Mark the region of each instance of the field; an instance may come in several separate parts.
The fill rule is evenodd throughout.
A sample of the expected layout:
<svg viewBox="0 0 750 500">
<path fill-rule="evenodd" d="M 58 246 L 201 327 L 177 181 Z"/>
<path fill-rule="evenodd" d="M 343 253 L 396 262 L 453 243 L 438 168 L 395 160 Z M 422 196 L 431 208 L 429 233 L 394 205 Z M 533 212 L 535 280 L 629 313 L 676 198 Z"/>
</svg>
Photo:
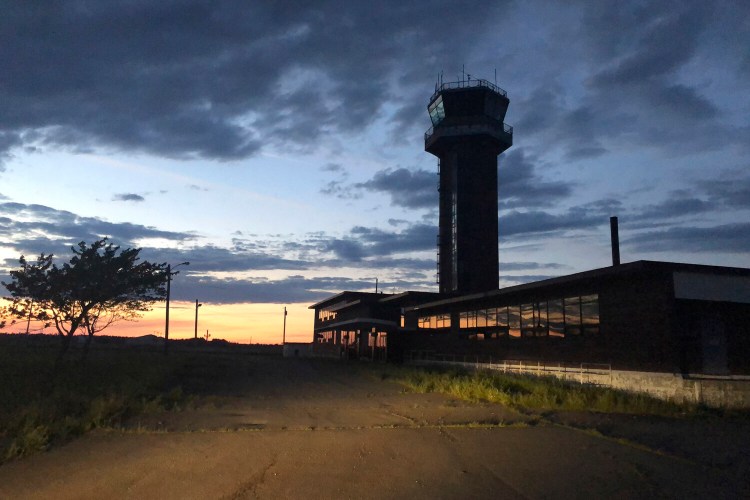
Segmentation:
<svg viewBox="0 0 750 500">
<path fill-rule="evenodd" d="M 54 370 L 55 344 L 0 338 L 3 384 L 1 425 L 5 464 L 0 467 L 0 498 L 155 498 L 463 498 L 624 497 L 734 498 L 748 495 L 750 421 L 746 414 L 726 414 L 695 407 L 679 407 L 589 388 L 564 386 L 556 382 L 485 374 L 418 370 L 384 365 L 279 358 L 278 349 L 187 343 L 174 348 L 166 358 L 158 347 L 129 347 L 117 342 L 96 344 L 85 366 L 73 359 Z"/>
<path fill-rule="evenodd" d="M 169 356 L 165 356 L 161 346 L 144 346 L 128 344 L 127 339 L 104 337 L 97 340 L 85 363 L 80 360 L 81 353 L 73 348 L 68 360 L 56 367 L 55 360 L 59 351 L 59 340 L 53 336 L 2 335 L 0 339 L 0 427 L 0 463 L 40 451 L 66 442 L 91 430 L 119 428 L 131 418 L 169 411 L 179 411 L 197 403 L 197 396 L 208 393 L 220 385 L 226 385 L 241 374 L 236 355 L 242 353 L 281 352 L 277 346 L 235 346 L 231 350 L 223 343 L 189 342 L 174 342 Z"/>
</svg>

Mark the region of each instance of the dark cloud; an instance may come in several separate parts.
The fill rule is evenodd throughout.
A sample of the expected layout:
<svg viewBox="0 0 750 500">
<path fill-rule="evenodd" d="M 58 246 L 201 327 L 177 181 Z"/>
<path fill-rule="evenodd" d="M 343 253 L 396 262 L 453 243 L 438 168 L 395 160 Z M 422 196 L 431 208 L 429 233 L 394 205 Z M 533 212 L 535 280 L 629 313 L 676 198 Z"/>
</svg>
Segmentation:
<svg viewBox="0 0 750 500">
<path fill-rule="evenodd" d="M 113 197 L 113 201 L 123 201 L 142 202 L 146 200 L 143 196 L 133 193 L 123 193 L 119 194 L 115 194 Z"/>
<path fill-rule="evenodd" d="M 326 250 L 333 252 L 337 258 L 350 262 L 358 262 L 367 255 L 363 244 L 355 240 L 343 240 L 337 239 L 329 242 L 328 243 Z"/>
<path fill-rule="evenodd" d="M 706 4 L 702 2 L 685 2 L 679 5 L 674 2 L 665 2 L 648 10 L 637 4 L 620 9 L 612 9 L 617 13 L 612 20 L 628 30 L 630 41 L 619 40 L 620 44 L 610 55 L 618 58 L 612 67 L 605 69 L 595 76 L 593 81 L 595 85 L 618 85 L 638 83 L 658 79 L 671 74 L 688 61 L 695 53 L 699 37 L 708 19 Z M 594 28 L 597 40 L 603 37 L 612 37 L 612 33 L 601 33 L 602 28 L 610 28 L 611 24 L 598 19 Z"/>
<path fill-rule="evenodd" d="M 320 168 L 321 171 L 328 172 L 342 173 L 346 171 L 345 170 L 344 168 L 341 164 L 335 163 L 328 163 Z"/>
<path fill-rule="evenodd" d="M 551 17 L 559 14 L 561 25 L 551 21 L 544 22 L 545 29 L 554 31 L 556 41 L 572 50 L 556 60 L 554 49 L 546 48 L 536 57 L 538 81 L 520 77 L 521 85 L 510 83 L 512 115 L 520 117 L 515 122 L 516 135 L 530 152 L 540 155 L 555 151 L 571 162 L 607 157 L 626 147 L 648 147 L 669 155 L 684 155 L 721 149 L 731 146 L 747 149 L 749 143 L 744 120 L 730 101 L 747 103 L 740 90 L 750 84 L 749 74 L 741 70 L 748 53 L 738 48 L 750 46 L 750 33 L 739 19 L 747 19 L 747 7 L 730 4 L 714 4 L 698 1 L 624 2 L 580 2 L 578 15 L 566 8 L 546 7 Z"/>
<path fill-rule="evenodd" d="M 263 144 L 281 144 L 302 149 L 314 147 L 322 135 L 339 132 L 356 134 L 382 115 L 393 85 L 406 86 L 431 79 L 435 71 L 434 54 L 442 54 L 443 64 L 460 65 L 461 54 L 480 33 L 493 31 L 504 2 L 489 5 L 477 0 L 459 5 L 446 0 L 425 7 L 417 2 L 357 2 L 321 1 L 305 6 L 289 2 L 192 1 L 174 2 L 135 1 L 124 4 L 85 0 L 76 3 L 56 2 L 44 5 L 16 4 L 4 5 L 0 28 L 5 43 L 0 45 L 0 60 L 5 61 L 0 89 L 0 152 L 19 144 L 19 133 L 30 131 L 28 143 L 71 147 L 78 151 L 101 147 L 181 158 L 198 157 L 229 160 L 255 155 Z M 399 61 L 409 61 L 409 71 L 405 73 Z"/>
<path fill-rule="evenodd" d="M 714 252 L 746 254 L 750 245 L 750 223 L 736 223 L 705 227 L 671 227 L 667 229 L 640 233 L 622 240 L 623 244 L 642 252 L 666 252 L 678 250 L 685 252 L 693 252 L 697 253 Z"/>
<path fill-rule="evenodd" d="M 691 193 L 684 191 L 677 191 L 672 193 L 670 198 L 660 203 L 646 206 L 641 209 L 637 214 L 633 216 L 633 220 L 667 220 L 707 213 L 716 209 L 716 204 L 712 202 L 691 195 Z"/>
<path fill-rule="evenodd" d="M 561 214 L 554 214 L 542 211 L 529 211 L 525 212 L 511 211 L 501 216 L 499 222 L 500 242 L 511 236 L 551 233 L 555 233 L 569 230 L 594 228 L 606 222 L 600 214 L 593 214 L 584 209 L 576 208 Z"/>
<path fill-rule="evenodd" d="M 524 148 L 516 148 L 500 156 L 498 178 L 499 206 L 501 210 L 510 208 L 533 207 L 547 207 L 557 205 L 572 194 L 573 183 L 562 181 L 549 181 L 542 178 L 536 167 L 539 160 L 526 154 Z"/>
<path fill-rule="evenodd" d="M 23 141 L 20 134 L 12 131 L 4 131 L 0 128 L 0 172 L 5 171 L 5 165 L 6 161 L 12 158 L 11 150 L 23 144 Z"/>
<path fill-rule="evenodd" d="M 238 279 L 230 278 L 226 279 L 192 275 L 188 273 L 180 278 L 179 287 L 173 287 L 173 299 L 191 301 L 198 297 L 210 295 L 210 300 L 202 300 L 209 303 L 313 303 L 343 290 L 362 291 L 374 291 L 376 279 L 355 279 L 340 277 L 307 278 L 299 275 L 290 276 L 284 279 L 272 280 L 261 278 Z M 381 279 L 379 282 L 380 290 L 390 292 L 395 289 L 400 290 L 423 288 L 428 284 L 424 280 L 396 279 Z"/>
<path fill-rule="evenodd" d="M 437 186 L 438 177 L 435 172 L 430 172 L 422 169 L 414 170 L 403 168 L 387 169 L 376 172 L 370 180 L 355 184 L 354 187 L 370 191 L 390 194 L 392 205 L 408 208 L 427 208 L 436 206 L 438 201 Z"/>
<path fill-rule="evenodd" d="M 0 206 L 0 217 L 5 216 L 8 222 L 0 226 L 0 236 L 7 241 L 13 242 L 13 246 L 29 254 L 48 253 L 52 252 L 59 253 L 58 248 L 66 248 L 80 241 L 93 241 L 107 235 L 114 243 L 132 247 L 137 240 L 148 238 L 157 238 L 175 241 L 188 242 L 195 239 L 196 234 L 166 231 L 133 223 L 114 223 L 91 217 L 83 217 L 70 212 L 35 204 L 30 205 L 12 202 L 2 202 Z"/>
<path fill-rule="evenodd" d="M 231 273 L 266 273 L 270 271 L 300 271 L 330 269 L 335 276 L 343 266 L 372 270 L 374 276 L 380 275 L 383 285 L 399 289 L 422 289 L 433 285 L 434 259 L 402 255 L 432 247 L 436 228 L 425 225 L 408 225 L 396 233 L 365 227 L 353 227 L 344 238 L 330 236 L 322 232 L 311 234 L 302 239 L 295 239 L 293 235 L 245 235 L 238 231 L 228 248 L 208 244 L 200 245 L 192 233 L 173 233 L 127 223 L 111 223 L 94 218 L 88 218 L 42 205 L 27 205 L 9 202 L 0 204 L 0 238 L 19 255 L 33 256 L 43 253 L 52 253 L 65 261 L 71 254 L 71 247 L 81 241 L 89 242 L 107 235 L 111 242 L 122 247 L 141 247 L 141 259 L 156 262 L 190 262 L 189 266 L 180 269 L 186 287 L 179 293 L 209 297 L 216 302 L 234 301 L 245 302 L 314 301 L 331 291 L 336 284 L 345 283 L 349 290 L 370 287 L 373 283 L 336 277 L 305 279 L 300 277 L 274 281 L 259 277 L 250 279 L 233 277 Z M 135 245 L 138 240 L 170 239 L 184 248 L 172 248 Z M 18 266 L 18 257 L 7 259 L 0 266 L 9 269 Z M 207 286 L 214 287 L 207 291 L 199 289 Z"/>
<path fill-rule="evenodd" d="M 707 180 L 698 183 L 698 188 L 705 192 L 711 201 L 729 209 L 746 209 L 750 208 L 750 175 L 744 172 L 734 172 L 730 171 L 722 178 Z"/>
<path fill-rule="evenodd" d="M 342 200 L 351 199 L 357 199 L 361 198 L 361 194 L 355 190 L 351 185 L 341 181 L 334 180 L 327 183 L 320 189 L 320 193 L 328 196 L 332 196 Z"/>
<path fill-rule="evenodd" d="M 370 255 L 386 256 L 399 253 L 429 250 L 435 249 L 437 230 L 435 226 L 424 224 L 414 224 L 399 232 L 388 232 L 377 228 L 355 227 L 351 230 L 351 234 L 367 248 Z"/>
<path fill-rule="evenodd" d="M 557 263 L 520 262 L 501 262 L 500 266 L 501 272 L 508 271 L 523 271 L 543 269 L 563 269 L 568 267 Z"/>
</svg>

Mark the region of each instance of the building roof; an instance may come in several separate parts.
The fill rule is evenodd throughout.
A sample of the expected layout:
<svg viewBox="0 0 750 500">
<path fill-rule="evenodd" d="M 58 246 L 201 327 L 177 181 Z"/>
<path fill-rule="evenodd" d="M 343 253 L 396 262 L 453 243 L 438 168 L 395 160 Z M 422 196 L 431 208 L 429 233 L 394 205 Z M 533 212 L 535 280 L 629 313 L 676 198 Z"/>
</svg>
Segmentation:
<svg viewBox="0 0 750 500">
<path fill-rule="evenodd" d="M 750 268 L 744 268 L 642 260 L 614 266 L 610 266 L 518 285 L 478 293 L 449 296 L 442 295 L 435 292 L 409 291 L 396 294 L 389 294 L 369 292 L 344 291 L 309 306 L 309 310 L 327 306 L 338 310 L 361 303 L 363 301 L 377 301 L 387 306 L 403 307 L 407 310 L 425 309 L 468 301 L 495 297 L 507 294 L 532 290 L 549 286 L 554 286 L 633 273 L 666 273 L 680 271 L 719 275 L 742 276 L 750 276 Z"/>
<path fill-rule="evenodd" d="M 400 293 L 391 295 L 380 299 L 379 303 L 394 306 L 407 306 L 424 302 L 430 300 L 436 300 L 441 297 L 441 294 L 436 292 L 412 291 L 407 291 Z"/>
<path fill-rule="evenodd" d="M 308 309 L 316 309 L 330 304 L 332 305 L 338 302 L 342 302 L 341 306 L 337 304 L 337 310 L 347 305 L 354 305 L 355 303 L 359 303 L 363 300 L 375 301 L 382 298 L 391 296 L 392 294 L 377 293 L 371 292 L 344 291 L 324 299 L 308 307 Z"/>
<path fill-rule="evenodd" d="M 601 268 L 543 280 L 535 282 L 511 286 L 485 292 L 448 297 L 407 307 L 407 310 L 413 310 L 436 307 L 468 301 L 495 297 L 508 294 L 532 290 L 549 286 L 561 285 L 593 279 L 599 279 L 611 276 L 623 275 L 631 273 L 666 273 L 680 271 L 685 272 L 708 273 L 716 275 L 750 276 L 750 268 L 741 268 L 668 262 L 640 260 L 634 262 Z"/>
</svg>

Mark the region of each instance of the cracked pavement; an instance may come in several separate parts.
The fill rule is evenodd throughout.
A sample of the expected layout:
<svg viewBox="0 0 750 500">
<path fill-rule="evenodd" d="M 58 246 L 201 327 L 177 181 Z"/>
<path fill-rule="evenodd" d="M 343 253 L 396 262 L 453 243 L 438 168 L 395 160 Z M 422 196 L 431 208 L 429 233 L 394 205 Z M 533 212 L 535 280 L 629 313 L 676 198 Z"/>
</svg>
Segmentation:
<svg viewBox="0 0 750 500">
<path fill-rule="evenodd" d="M 747 493 L 734 474 L 691 459 L 574 428 L 497 405 L 458 401 L 439 394 L 406 393 L 399 384 L 377 378 L 371 370 L 352 364 L 255 356 L 248 358 L 248 374 L 195 409 L 149 416 L 130 421 L 123 429 L 94 432 L 64 446 L 0 467 L 0 498 L 159 498 L 234 499 L 257 498 L 640 498 L 738 498 Z"/>
</svg>

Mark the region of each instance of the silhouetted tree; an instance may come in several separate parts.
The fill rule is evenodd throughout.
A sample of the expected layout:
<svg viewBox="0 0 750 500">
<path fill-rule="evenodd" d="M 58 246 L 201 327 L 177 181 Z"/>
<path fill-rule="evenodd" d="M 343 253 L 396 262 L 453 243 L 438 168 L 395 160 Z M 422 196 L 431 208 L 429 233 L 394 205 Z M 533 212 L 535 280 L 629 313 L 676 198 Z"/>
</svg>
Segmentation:
<svg viewBox="0 0 750 500">
<path fill-rule="evenodd" d="M 72 248 L 74 256 L 60 267 L 53 263 L 53 255 L 43 253 L 33 262 L 28 262 L 23 255 L 20 259 L 20 269 L 10 271 L 11 282 L 3 284 L 10 293 L 11 304 L 5 310 L 6 315 L 18 319 L 31 319 L 41 321 L 47 326 L 53 325 L 62 341 L 59 362 L 69 349 L 74 334 L 81 329 L 87 334 L 83 356 L 85 360 L 92 337 L 115 322 L 135 319 L 143 312 L 148 311 L 153 302 L 164 299 L 166 293 L 167 263 L 156 264 L 145 261 L 138 263 L 140 249 L 126 249 L 122 251 L 104 238 L 88 246 L 84 241 Z"/>
</svg>

